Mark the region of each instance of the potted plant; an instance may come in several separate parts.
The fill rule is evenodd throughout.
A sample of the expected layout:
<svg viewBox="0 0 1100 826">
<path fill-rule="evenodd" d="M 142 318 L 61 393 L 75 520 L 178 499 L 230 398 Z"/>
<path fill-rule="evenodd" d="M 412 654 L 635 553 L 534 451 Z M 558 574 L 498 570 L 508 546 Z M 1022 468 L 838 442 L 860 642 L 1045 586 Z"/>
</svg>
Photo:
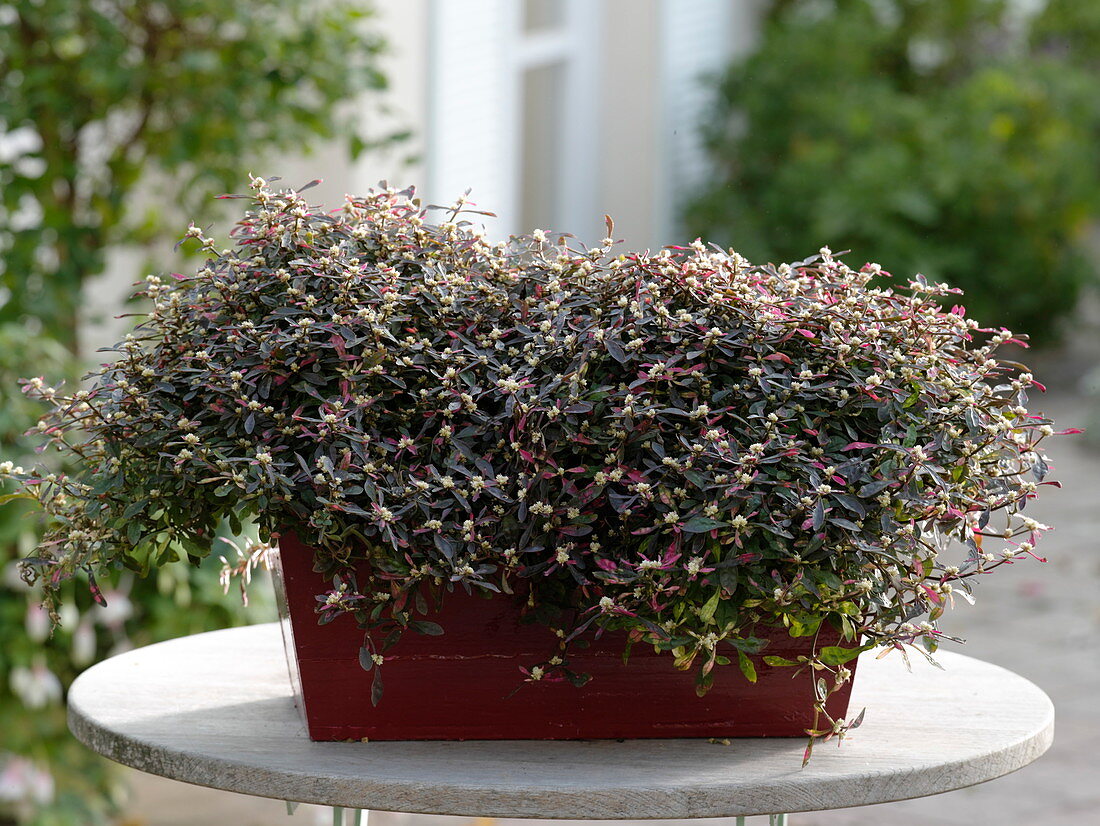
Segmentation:
<svg viewBox="0 0 1100 826">
<path fill-rule="evenodd" d="M 38 427 L 45 442 L 78 464 L 71 476 L 1 467 L 46 509 L 51 533 L 23 570 L 52 596 L 62 581 L 124 567 L 143 573 L 174 558 L 205 558 L 218 523 L 255 520 L 262 538 L 281 541 L 287 603 L 309 615 L 294 618 L 298 657 L 314 737 L 714 736 L 811 733 L 811 742 L 846 732 L 846 695 L 856 655 L 874 645 L 932 655 L 942 638 L 935 621 L 980 575 L 1030 555 L 1045 527 L 1020 513 L 1048 473 L 1039 446 L 1053 425 L 1025 409 L 1032 376 L 994 351 L 1015 340 L 1008 331 L 983 330 L 958 307 L 939 306 L 954 291 L 917 279 L 892 286 L 876 264 L 853 270 L 828 250 L 793 265 L 758 265 L 703 243 L 629 255 L 616 252 L 611 236 L 592 248 L 541 232 L 495 244 L 464 218 L 464 198 L 431 223 L 411 192 L 373 191 L 329 214 L 310 207 L 302 195 L 255 179 L 251 207 L 234 232 L 235 248 L 221 250 L 195 226 L 187 232 L 211 257 L 194 275 L 147 279 L 148 317 L 78 391 L 66 394 L 35 378 L 25 389 L 52 406 Z M 337 699 L 348 702 L 335 723 L 315 710 Z"/>
</svg>

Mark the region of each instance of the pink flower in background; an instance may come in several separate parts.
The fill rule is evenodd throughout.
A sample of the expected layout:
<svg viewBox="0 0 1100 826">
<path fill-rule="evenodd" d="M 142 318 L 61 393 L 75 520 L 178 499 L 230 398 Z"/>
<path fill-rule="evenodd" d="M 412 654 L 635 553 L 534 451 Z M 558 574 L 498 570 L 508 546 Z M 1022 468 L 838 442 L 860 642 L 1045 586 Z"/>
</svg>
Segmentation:
<svg viewBox="0 0 1100 826">
<path fill-rule="evenodd" d="M 71 656 L 75 665 L 82 666 L 90 664 L 95 657 L 96 649 L 96 636 L 93 624 L 90 619 L 86 618 L 74 629 L 72 637 Z"/>
<path fill-rule="evenodd" d="M 54 702 L 59 702 L 62 697 L 62 686 L 60 680 L 46 665 L 44 661 L 38 659 L 32 667 L 18 666 L 12 669 L 10 676 L 10 684 L 13 692 L 27 708 L 35 709 L 44 707 Z"/>
<path fill-rule="evenodd" d="M 25 619 L 25 625 L 28 637 L 35 642 L 44 642 L 50 635 L 50 618 L 47 610 L 40 603 L 32 602 L 28 604 Z"/>
<path fill-rule="evenodd" d="M 96 621 L 101 623 L 108 628 L 117 629 L 133 615 L 133 606 L 128 597 L 127 593 L 120 590 L 116 590 L 105 593 L 106 605 L 95 608 L 92 614 Z"/>
<path fill-rule="evenodd" d="M 54 796 L 54 784 L 52 776 L 45 770 L 26 758 L 0 754 L 0 801 L 16 803 L 25 802 L 41 805 L 50 803 Z"/>
</svg>

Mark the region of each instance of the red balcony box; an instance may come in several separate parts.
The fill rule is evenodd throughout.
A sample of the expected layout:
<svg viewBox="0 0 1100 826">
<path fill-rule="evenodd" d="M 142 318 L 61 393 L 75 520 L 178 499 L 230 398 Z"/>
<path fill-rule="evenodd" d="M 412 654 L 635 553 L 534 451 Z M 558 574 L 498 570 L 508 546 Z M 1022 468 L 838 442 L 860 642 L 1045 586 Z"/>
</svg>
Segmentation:
<svg viewBox="0 0 1100 826">
<path fill-rule="evenodd" d="M 614 738 L 801 737 L 812 724 L 813 678 L 809 669 L 794 677 L 792 668 L 773 668 L 757 662 L 758 682 L 749 684 L 736 666 L 717 667 L 713 687 L 702 699 L 695 694 L 694 672 L 676 670 L 670 653 L 655 653 L 650 646 L 635 645 L 627 663 L 622 662 L 625 632 L 606 633 L 587 648 L 570 653 L 571 668 L 593 678 L 580 688 L 566 681 L 525 682 L 520 669 L 544 661 L 555 648 L 555 637 L 542 624 L 521 624 L 515 599 L 500 594 L 489 600 L 457 590 L 445 595 L 440 612 L 427 618 L 444 627 L 442 637 L 407 632 L 385 655 L 383 696 L 377 706 L 371 705 L 371 676 L 357 662 L 364 634 L 349 615 L 319 627 L 314 598 L 332 586 L 313 570 L 313 552 L 292 534 L 283 534 L 274 570 L 287 657 L 297 702 L 313 740 L 610 739 Z M 766 652 L 790 658 L 809 651 L 810 638 L 795 639 L 777 630 Z M 829 698 L 828 710 L 835 716 L 846 715 L 851 683 Z M 837 644 L 835 634 L 821 645 Z"/>
</svg>

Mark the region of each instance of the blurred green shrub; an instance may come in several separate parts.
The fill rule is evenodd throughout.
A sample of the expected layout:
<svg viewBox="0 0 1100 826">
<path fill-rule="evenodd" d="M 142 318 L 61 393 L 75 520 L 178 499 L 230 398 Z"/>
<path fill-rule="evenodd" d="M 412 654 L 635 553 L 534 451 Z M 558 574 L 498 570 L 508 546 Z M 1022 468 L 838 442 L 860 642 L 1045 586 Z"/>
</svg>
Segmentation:
<svg viewBox="0 0 1100 826">
<path fill-rule="evenodd" d="M 210 195 L 239 187 L 247 168 L 276 152 L 302 153 L 317 139 L 340 138 L 352 156 L 370 145 L 358 130 L 359 93 L 385 86 L 377 65 L 383 44 L 370 30 L 369 3 L 355 0 L 303 3 L 296 0 L 112 0 L 39 0 L 0 5 L 0 459 L 28 465 L 35 460 L 21 436 L 42 411 L 20 394 L 16 379 L 33 375 L 79 376 L 78 310 L 85 281 L 102 270 L 109 245 L 160 239 L 165 220 L 177 228 L 180 209 L 200 220 L 210 214 Z M 39 524 L 11 505 L 0 514 L 0 821 L 59 826 L 105 822 L 120 799 L 116 773 L 67 734 L 63 691 L 85 665 L 123 648 L 269 616 L 270 602 L 243 611 L 233 597 L 222 597 L 216 567 L 196 569 L 180 564 L 145 580 L 121 574 L 107 586 L 108 607 L 96 608 L 77 585 L 62 629 L 50 640 L 35 596 L 18 579 L 15 561 L 35 545 Z"/>
<path fill-rule="evenodd" d="M 686 208 L 690 231 L 733 246 L 751 259 L 795 260 L 824 245 L 851 250 L 850 262 L 879 261 L 906 278 L 916 272 L 966 290 L 965 305 L 980 321 L 1027 332 L 1037 341 L 1057 337 L 1058 322 L 1074 308 L 1080 289 L 1097 275 L 1081 244 L 1094 222 L 1100 200 L 1100 37 L 1100 13 L 1090 0 L 1057 0 L 1030 19 L 1019 11 L 1021 4 L 992 0 L 782 0 L 769 6 L 758 50 L 718 79 L 715 119 L 705 126 L 705 142 L 719 170 L 712 185 Z"/>
<path fill-rule="evenodd" d="M 104 268 L 104 250 L 113 242 L 147 239 L 160 228 L 163 213 L 181 205 L 197 216 L 212 194 L 239 186 L 248 165 L 278 150 L 300 153 L 316 138 L 344 137 L 353 155 L 366 144 L 353 127 L 358 93 L 385 86 L 376 61 L 383 44 L 366 28 L 367 3 L 351 0 L 308 3 L 297 0 L 111 0 L 38 0 L 0 6 L 0 285 L 6 290 L 0 305 L 0 323 L 35 316 L 57 339 L 74 343 L 82 281 Z M 153 195 L 138 211 L 130 196 L 142 182 Z"/>
<path fill-rule="evenodd" d="M 198 569 L 177 563 L 144 580 L 127 573 L 116 576 L 105 589 L 108 606 L 96 607 L 82 583 L 71 587 L 61 629 L 50 639 L 48 618 L 39 605 L 39 595 L 20 581 L 15 563 L 37 543 L 38 521 L 28 510 L 12 503 L 0 510 L 0 797 L 0 824 L 7 819 L 38 826 L 81 826 L 106 822 L 122 798 L 116 767 L 79 744 L 67 731 L 64 701 L 66 688 L 83 668 L 112 653 L 164 639 L 273 617 L 272 599 L 256 601 L 264 589 L 254 589 L 252 606 L 244 610 L 233 596 L 222 596 L 216 563 Z M 32 335 L 19 324 L 0 325 L 0 438 L 5 459 L 28 465 L 45 457 L 34 456 L 23 433 L 41 411 L 40 405 L 23 397 L 16 379 L 28 375 L 73 376 L 75 360 L 65 346 L 48 338 Z"/>
</svg>

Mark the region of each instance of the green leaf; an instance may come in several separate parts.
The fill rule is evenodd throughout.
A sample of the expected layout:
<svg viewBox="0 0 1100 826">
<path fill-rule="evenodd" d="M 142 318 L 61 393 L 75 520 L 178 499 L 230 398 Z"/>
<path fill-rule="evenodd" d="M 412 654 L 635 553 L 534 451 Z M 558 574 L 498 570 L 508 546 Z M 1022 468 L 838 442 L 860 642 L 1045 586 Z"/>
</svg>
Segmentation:
<svg viewBox="0 0 1100 826">
<path fill-rule="evenodd" d="M 715 591 L 712 595 L 702 607 L 699 612 L 699 617 L 703 623 L 709 623 L 712 619 L 720 601 L 721 597 L 721 589 Z"/>
<path fill-rule="evenodd" d="M 131 503 L 124 509 L 122 518 L 128 520 L 141 513 L 145 510 L 148 505 L 149 499 L 142 499 Z"/>
<path fill-rule="evenodd" d="M 861 648 L 849 649 L 839 646 L 825 646 L 819 650 L 818 655 L 822 662 L 828 665 L 841 665 L 857 658 L 863 649 Z"/>
<path fill-rule="evenodd" d="M 816 616 L 810 615 L 804 615 L 797 618 L 790 617 L 789 635 L 792 637 L 802 637 L 811 636 L 817 633 L 823 619 L 820 615 Z"/>
<path fill-rule="evenodd" d="M 688 520 L 682 527 L 683 531 L 687 533 L 704 533 L 722 527 L 726 527 L 729 523 L 703 516 L 695 516 Z"/>
<path fill-rule="evenodd" d="M 438 624 L 434 622 L 422 620 L 411 620 L 408 624 L 409 629 L 421 634 L 431 636 L 439 636 L 444 634 L 444 629 Z"/>
<path fill-rule="evenodd" d="M 742 651 L 738 649 L 738 660 L 741 671 L 746 678 L 751 683 L 757 682 L 757 673 L 754 665 L 749 657 Z"/>
<path fill-rule="evenodd" d="M 803 664 L 780 656 L 772 655 L 764 655 L 763 660 L 767 665 L 775 667 L 789 667 L 802 665 Z"/>
<path fill-rule="evenodd" d="M 382 670 L 380 667 L 373 670 L 373 676 L 371 688 L 371 698 L 372 706 L 377 707 L 381 700 L 384 692 L 383 683 L 381 674 Z"/>
</svg>

